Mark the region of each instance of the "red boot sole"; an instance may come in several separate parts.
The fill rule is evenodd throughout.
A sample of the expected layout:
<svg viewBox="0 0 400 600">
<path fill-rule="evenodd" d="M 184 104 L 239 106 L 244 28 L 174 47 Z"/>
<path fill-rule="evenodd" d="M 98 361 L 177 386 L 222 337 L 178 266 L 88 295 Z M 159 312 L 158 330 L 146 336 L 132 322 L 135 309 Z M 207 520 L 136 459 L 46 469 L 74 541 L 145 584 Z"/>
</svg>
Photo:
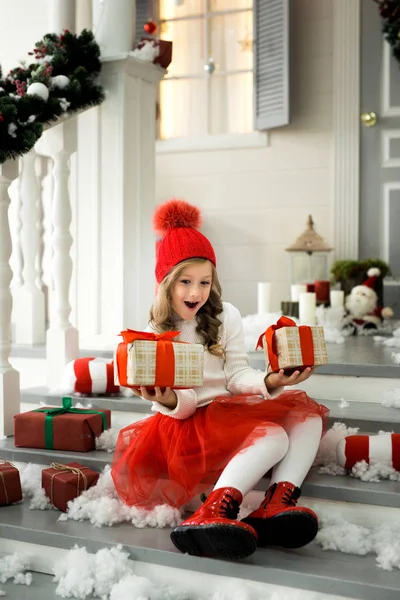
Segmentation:
<svg viewBox="0 0 400 600">
<path fill-rule="evenodd" d="M 171 539 L 174 545 L 183 553 L 187 553 L 191 555 L 207 557 L 216 557 L 232 559 L 239 559 L 247 557 L 254 553 L 257 548 L 257 541 L 254 535 L 250 532 L 237 526 L 221 525 L 217 525 L 191 526 L 189 525 L 176 527 L 171 534 Z"/>
<path fill-rule="evenodd" d="M 273 546 L 277 546 L 287 548 L 299 548 L 304 546 L 311 542 L 316 536 L 318 531 L 318 522 L 312 515 L 295 511 L 291 512 L 287 511 L 266 519 L 250 518 L 246 518 L 241 520 L 255 529 L 258 535 L 258 547 Z"/>
</svg>

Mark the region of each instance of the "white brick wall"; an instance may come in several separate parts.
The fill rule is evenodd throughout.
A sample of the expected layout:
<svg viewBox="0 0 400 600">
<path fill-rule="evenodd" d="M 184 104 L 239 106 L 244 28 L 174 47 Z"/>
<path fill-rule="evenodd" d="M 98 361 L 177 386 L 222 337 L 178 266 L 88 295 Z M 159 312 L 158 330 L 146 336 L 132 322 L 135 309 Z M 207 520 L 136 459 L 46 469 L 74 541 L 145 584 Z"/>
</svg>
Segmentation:
<svg viewBox="0 0 400 600">
<path fill-rule="evenodd" d="M 278 310 L 281 299 L 288 298 L 289 257 L 284 250 L 304 229 L 308 214 L 312 214 L 318 231 L 329 243 L 333 240 L 332 221 L 332 101 L 332 0 L 292 0 L 291 37 L 291 126 L 270 132 L 269 144 L 266 148 L 160 154 L 157 158 L 157 199 L 159 203 L 172 196 L 183 198 L 198 205 L 202 209 L 204 220 L 203 232 L 209 237 L 215 247 L 225 300 L 233 302 L 245 314 L 256 312 L 256 281 L 270 281 L 274 282 L 273 307 Z"/>
</svg>

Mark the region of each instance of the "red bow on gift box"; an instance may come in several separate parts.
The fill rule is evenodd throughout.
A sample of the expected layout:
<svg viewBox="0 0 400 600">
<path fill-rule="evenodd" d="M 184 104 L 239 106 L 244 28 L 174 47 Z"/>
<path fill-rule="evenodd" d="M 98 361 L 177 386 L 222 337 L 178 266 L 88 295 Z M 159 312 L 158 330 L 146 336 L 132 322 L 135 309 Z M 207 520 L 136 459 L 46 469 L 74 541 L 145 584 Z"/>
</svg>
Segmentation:
<svg viewBox="0 0 400 600">
<path fill-rule="evenodd" d="M 121 385 L 128 387 L 140 387 L 138 386 L 129 386 L 127 372 L 127 345 L 136 341 L 157 341 L 156 352 L 156 374 L 154 387 L 162 387 L 173 386 L 175 374 L 175 355 L 172 340 L 180 334 L 180 331 L 168 331 L 158 334 L 151 332 L 142 332 L 129 329 L 121 332 L 123 343 L 119 344 L 116 357 L 118 376 Z"/>
<path fill-rule="evenodd" d="M 288 317 L 282 316 L 275 325 L 270 326 L 259 338 L 256 347 L 256 351 L 259 347 L 263 347 L 262 339 L 265 335 L 267 345 L 268 355 L 271 371 L 275 372 L 280 370 L 279 361 L 279 356 L 277 348 L 275 333 L 278 329 L 285 327 L 297 327 L 296 323 Z M 308 366 L 314 365 L 314 344 L 312 334 L 311 326 L 298 326 L 303 365 Z"/>
</svg>

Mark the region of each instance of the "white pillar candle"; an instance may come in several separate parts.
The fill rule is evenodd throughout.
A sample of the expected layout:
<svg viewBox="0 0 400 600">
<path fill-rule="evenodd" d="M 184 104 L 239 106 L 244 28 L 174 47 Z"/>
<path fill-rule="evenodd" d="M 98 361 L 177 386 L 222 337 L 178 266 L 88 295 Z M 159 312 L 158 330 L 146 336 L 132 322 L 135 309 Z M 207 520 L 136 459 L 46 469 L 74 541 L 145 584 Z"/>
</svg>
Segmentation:
<svg viewBox="0 0 400 600">
<path fill-rule="evenodd" d="M 316 294 L 313 292 L 307 292 L 305 293 L 300 293 L 299 298 L 299 320 L 301 325 L 315 325 L 316 321 Z"/>
<path fill-rule="evenodd" d="M 344 306 L 344 291 L 342 290 L 331 290 L 330 293 L 330 307 L 333 308 L 343 308 Z"/>
<path fill-rule="evenodd" d="M 291 287 L 291 301 L 294 302 L 298 302 L 300 293 L 304 293 L 307 292 L 307 285 L 305 284 L 292 284 Z"/>
<path fill-rule="evenodd" d="M 136 7 L 135 0 L 93 0 L 92 8 L 93 18 L 93 32 L 98 43 L 103 57 L 109 57 L 127 53 L 133 49 L 134 36 L 136 24 Z"/>
<path fill-rule="evenodd" d="M 267 282 L 259 282 L 257 285 L 258 314 L 261 315 L 266 314 L 271 312 L 271 283 Z"/>
</svg>

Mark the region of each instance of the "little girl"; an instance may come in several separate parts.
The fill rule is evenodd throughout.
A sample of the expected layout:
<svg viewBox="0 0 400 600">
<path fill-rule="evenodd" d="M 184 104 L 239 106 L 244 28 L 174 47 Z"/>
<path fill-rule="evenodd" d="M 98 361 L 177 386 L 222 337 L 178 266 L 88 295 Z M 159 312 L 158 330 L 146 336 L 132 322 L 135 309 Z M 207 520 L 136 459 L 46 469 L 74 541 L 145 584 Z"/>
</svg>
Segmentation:
<svg viewBox="0 0 400 600">
<path fill-rule="evenodd" d="M 149 508 L 166 503 L 180 508 L 197 495 L 214 488 L 199 510 L 172 531 L 171 540 L 178 549 L 193 555 L 241 558 L 252 554 L 258 546 L 275 545 L 291 548 L 303 546 L 315 537 L 318 527 L 317 515 L 308 508 L 296 506 L 302 483 L 314 460 L 323 430 L 322 418 L 329 412 L 301 391 L 282 392 L 283 386 L 299 384 L 311 375 L 311 369 L 285 376 L 283 371 L 265 374 L 250 368 L 245 349 L 241 315 L 233 305 L 221 301 L 221 290 L 216 269 L 216 257 L 210 241 L 196 229 L 200 223 L 200 211 L 184 201 L 173 200 L 159 207 L 154 216 L 155 229 L 165 234 L 159 246 L 155 273 L 159 289 L 150 313 L 150 331 L 179 330 L 179 341 L 204 344 L 204 386 L 195 389 L 173 390 L 156 388 L 152 391 L 140 387 L 140 395 L 151 403 L 156 415 L 128 426 L 120 432 L 112 467 L 112 476 L 119 496 L 128 505 Z M 271 481 L 261 506 L 240 522 L 237 518 L 242 499 L 273 466 Z"/>
</svg>

